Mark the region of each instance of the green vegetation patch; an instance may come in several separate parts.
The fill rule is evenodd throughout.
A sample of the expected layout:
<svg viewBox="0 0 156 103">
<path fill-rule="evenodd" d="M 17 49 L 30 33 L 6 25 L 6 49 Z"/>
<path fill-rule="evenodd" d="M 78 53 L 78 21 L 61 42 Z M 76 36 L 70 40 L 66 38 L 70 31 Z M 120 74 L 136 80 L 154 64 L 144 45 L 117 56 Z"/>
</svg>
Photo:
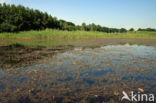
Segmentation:
<svg viewBox="0 0 156 103">
<path fill-rule="evenodd" d="M 28 31 L 16 33 L 0 33 L 0 39 L 75 39 L 73 38 L 77 39 L 80 38 L 101 37 L 123 37 L 134 38 L 138 37 L 149 38 L 156 38 L 156 32 L 142 31 L 133 32 L 121 33 L 106 33 L 102 32 L 88 31 L 67 31 L 52 29 L 45 29 L 47 30 L 35 31 Z"/>
</svg>

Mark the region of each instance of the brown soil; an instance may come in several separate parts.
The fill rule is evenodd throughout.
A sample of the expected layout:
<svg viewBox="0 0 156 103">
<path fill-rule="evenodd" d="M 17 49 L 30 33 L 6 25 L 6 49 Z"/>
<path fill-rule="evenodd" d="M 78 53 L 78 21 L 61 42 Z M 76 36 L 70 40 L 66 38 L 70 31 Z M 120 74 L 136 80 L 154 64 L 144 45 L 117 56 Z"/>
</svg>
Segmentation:
<svg viewBox="0 0 156 103">
<path fill-rule="evenodd" d="M 59 51 L 59 52 L 63 51 L 62 52 L 67 49 L 72 48 L 70 45 L 66 46 L 60 46 L 53 48 L 37 47 L 27 47 L 17 44 L 16 45 L 2 46 L 0 46 L 0 68 L 3 69 L 8 68 L 12 68 L 23 67 L 32 65 L 36 63 L 40 63 L 42 59 L 51 57 Z"/>
</svg>

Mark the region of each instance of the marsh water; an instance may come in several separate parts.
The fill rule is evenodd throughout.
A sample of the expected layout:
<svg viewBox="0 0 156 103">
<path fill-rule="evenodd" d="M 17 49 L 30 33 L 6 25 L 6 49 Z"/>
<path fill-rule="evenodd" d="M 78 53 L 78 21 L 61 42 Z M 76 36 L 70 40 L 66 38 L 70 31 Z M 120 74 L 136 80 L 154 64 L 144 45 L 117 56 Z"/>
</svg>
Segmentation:
<svg viewBox="0 0 156 103">
<path fill-rule="evenodd" d="M 92 48 L 86 47 L 76 47 L 72 49 L 60 52 L 50 57 L 42 63 L 38 63 L 33 65 L 24 67 L 16 68 L 13 70 L 8 69 L 4 69 L 0 70 L 0 102 L 10 102 L 29 103 L 33 102 L 40 103 L 54 103 L 52 102 L 62 103 L 60 102 L 66 103 L 70 102 L 71 103 L 80 102 L 89 103 L 116 102 L 120 102 L 123 95 L 121 91 L 125 91 L 128 93 L 131 91 L 138 93 L 140 88 L 144 93 L 149 94 L 156 94 L 156 47 L 154 46 L 136 45 L 138 44 L 131 45 L 127 43 L 127 44 L 112 45 L 100 46 Z"/>
</svg>

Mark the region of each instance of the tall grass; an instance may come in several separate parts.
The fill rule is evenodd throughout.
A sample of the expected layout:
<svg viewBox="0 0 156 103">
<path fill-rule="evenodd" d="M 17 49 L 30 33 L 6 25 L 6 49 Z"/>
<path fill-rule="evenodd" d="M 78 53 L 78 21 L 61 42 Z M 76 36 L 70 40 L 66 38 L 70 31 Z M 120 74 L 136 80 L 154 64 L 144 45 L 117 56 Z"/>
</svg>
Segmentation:
<svg viewBox="0 0 156 103">
<path fill-rule="evenodd" d="M 66 39 L 87 38 L 106 37 L 119 37 L 123 38 L 121 37 L 134 38 L 140 37 L 147 38 L 156 38 L 156 32 L 150 32 L 142 31 L 144 32 L 139 31 L 135 32 L 119 33 L 108 33 L 100 32 L 88 31 L 90 32 L 84 31 L 64 31 L 52 29 L 45 29 L 47 30 L 35 31 L 27 31 L 16 33 L 0 33 L 0 39 Z"/>
</svg>

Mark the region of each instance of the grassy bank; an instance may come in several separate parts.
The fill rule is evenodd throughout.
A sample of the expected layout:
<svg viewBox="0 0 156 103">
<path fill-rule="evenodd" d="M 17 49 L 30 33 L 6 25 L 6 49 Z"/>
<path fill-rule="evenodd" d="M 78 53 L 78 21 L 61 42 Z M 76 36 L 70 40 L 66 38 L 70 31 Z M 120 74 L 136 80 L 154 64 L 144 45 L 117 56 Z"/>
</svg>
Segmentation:
<svg viewBox="0 0 156 103">
<path fill-rule="evenodd" d="M 47 30 L 37 31 L 30 31 L 15 33 L 0 33 L 0 39 L 71 39 L 88 38 L 92 38 L 101 37 L 99 38 L 108 37 L 115 37 L 124 38 L 122 37 L 127 38 L 156 38 L 156 32 L 144 32 L 146 31 L 141 32 L 137 31 L 137 32 L 118 33 L 112 33 L 96 32 L 92 31 L 88 32 L 84 31 L 65 31 L 49 29 L 45 29 Z"/>
<path fill-rule="evenodd" d="M 83 39 L 83 40 L 95 38 L 141 38 L 152 39 L 156 39 L 156 32 L 136 32 L 118 33 L 109 33 L 97 32 L 89 31 L 91 32 L 81 31 L 65 31 L 49 29 L 45 29 L 47 30 L 37 31 L 28 31 L 16 33 L 0 33 L 0 45 L 7 45 L 18 44 L 26 46 L 47 46 L 45 47 L 54 46 L 52 47 L 56 46 L 61 45 L 68 42 L 68 41 L 72 41 L 79 40 Z"/>
</svg>

